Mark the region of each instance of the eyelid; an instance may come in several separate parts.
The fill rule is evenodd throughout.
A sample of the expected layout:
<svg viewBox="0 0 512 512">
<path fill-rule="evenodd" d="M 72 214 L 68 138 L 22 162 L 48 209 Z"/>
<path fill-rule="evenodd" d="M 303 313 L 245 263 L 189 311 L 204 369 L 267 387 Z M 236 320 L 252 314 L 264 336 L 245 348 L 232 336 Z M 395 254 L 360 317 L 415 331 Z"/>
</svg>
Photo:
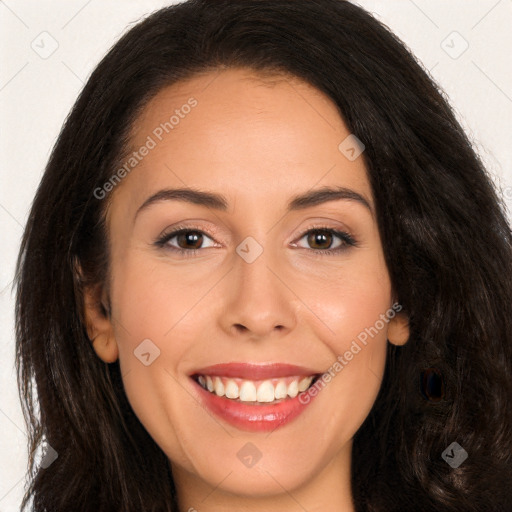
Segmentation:
<svg viewBox="0 0 512 512">
<path fill-rule="evenodd" d="M 347 249 L 350 247 L 358 247 L 358 242 L 351 232 L 342 228 L 329 226 L 325 224 L 315 224 L 305 229 L 304 229 L 299 237 L 295 239 L 294 246 L 296 246 L 296 243 L 306 236 L 311 232 L 319 231 L 323 231 L 331 233 L 342 241 L 341 245 L 335 248 L 321 249 L 317 249 L 305 248 L 305 249 L 318 255 L 335 254 Z"/>
<path fill-rule="evenodd" d="M 217 229 L 211 229 L 212 233 L 200 226 L 191 224 L 178 224 L 165 228 L 158 236 L 154 243 L 162 248 L 171 239 L 183 232 L 197 232 L 202 234 L 213 240 L 214 243 L 218 243 L 215 239 L 219 230 Z M 177 251 L 182 251 L 188 253 L 201 250 L 202 249 L 183 249 L 172 247 Z"/>
</svg>

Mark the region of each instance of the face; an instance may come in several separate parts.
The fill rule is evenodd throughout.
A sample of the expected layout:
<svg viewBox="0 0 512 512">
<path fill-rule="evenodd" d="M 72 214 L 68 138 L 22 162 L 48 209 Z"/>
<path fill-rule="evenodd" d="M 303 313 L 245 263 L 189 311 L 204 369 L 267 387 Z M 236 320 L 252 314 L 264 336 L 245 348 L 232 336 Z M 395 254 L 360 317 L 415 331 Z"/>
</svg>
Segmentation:
<svg viewBox="0 0 512 512">
<path fill-rule="evenodd" d="M 137 163 L 124 160 L 130 170 L 113 192 L 107 218 L 111 247 L 111 270 L 108 292 L 112 315 L 109 321 L 88 310 L 89 327 L 98 356 L 109 363 L 119 357 L 126 393 L 136 415 L 170 460 L 178 486 L 215 487 L 215 492 L 246 496 L 274 496 L 324 477 L 349 484 L 351 440 L 373 406 L 384 370 L 387 339 L 398 344 L 404 342 L 390 282 L 375 217 L 374 202 L 363 159 L 350 139 L 339 146 L 350 134 L 331 100 L 309 85 L 291 77 L 264 78 L 245 68 L 201 75 L 162 90 L 145 109 L 133 128 L 132 147 L 138 154 Z"/>
</svg>

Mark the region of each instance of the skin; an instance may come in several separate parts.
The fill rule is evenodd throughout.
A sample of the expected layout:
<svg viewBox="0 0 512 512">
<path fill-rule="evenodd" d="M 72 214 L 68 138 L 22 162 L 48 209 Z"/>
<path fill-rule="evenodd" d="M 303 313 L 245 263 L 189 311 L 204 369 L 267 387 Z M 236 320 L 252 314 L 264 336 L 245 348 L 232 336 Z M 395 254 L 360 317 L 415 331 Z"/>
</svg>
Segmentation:
<svg viewBox="0 0 512 512">
<path fill-rule="evenodd" d="M 324 186 L 343 186 L 365 197 L 373 211 L 375 206 L 362 156 L 350 162 L 337 147 L 350 134 L 332 101 L 319 91 L 295 78 L 261 76 L 248 69 L 233 69 L 200 75 L 162 90 L 150 102 L 134 125 L 132 140 L 134 150 L 142 146 L 154 129 L 192 96 L 199 102 L 115 189 L 106 217 L 111 243 L 111 271 L 108 287 L 86 291 L 88 332 L 100 359 L 110 363 L 119 357 L 127 396 L 137 416 L 171 461 L 181 510 L 217 511 L 354 511 L 350 487 L 351 440 L 369 413 L 379 390 L 385 365 L 386 343 L 404 344 L 409 336 L 407 318 L 397 314 L 332 380 L 297 419 L 269 434 L 244 432 L 207 413 L 198 403 L 198 394 L 188 375 L 194 369 L 222 362 L 285 362 L 325 372 L 364 330 L 372 326 L 395 302 L 374 212 L 356 200 L 334 200 L 301 210 L 286 212 L 291 197 Z M 229 204 L 225 212 L 177 200 L 158 201 L 136 213 L 145 200 L 160 189 L 186 187 L 222 194 Z M 313 240 L 304 235 L 317 226 L 349 232 L 358 244 L 343 251 L 319 256 Z M 155 246 L 155 239 L 178 223 L 204 233 L 197 254 L 187 257 L 171 251 L 180 245 L 176 237 L 165 247 Z M 236 253 L 236 247 L 250 235 L 264 248 L 262 254 L 249 264 Z M 160 349 L 160 356 L 146 367 L 133 353 L 144 339 L 149 339 Z M 256 465 L 247 469 L 236 454 L 249 441 L 263 454 Z M 112 310 L 109 318 L 102 315 L 97 303 L 108 298 Z M 338 247 L 342 241 L 332 234 L 319 248 Z"/>
</svg>

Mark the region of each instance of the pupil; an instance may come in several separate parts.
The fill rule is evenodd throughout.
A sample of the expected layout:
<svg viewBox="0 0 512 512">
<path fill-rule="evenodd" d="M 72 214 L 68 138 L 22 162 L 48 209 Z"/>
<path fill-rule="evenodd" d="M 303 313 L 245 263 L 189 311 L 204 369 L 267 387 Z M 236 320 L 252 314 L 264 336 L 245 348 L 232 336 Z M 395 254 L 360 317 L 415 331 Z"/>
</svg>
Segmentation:
<svg viewBox="0 0 512 512">
<path fill-rule="evenodd" d="M 182 233 L 179 237 L 178 242 L 184 241 L 184 246 L 186 248 L 190 248 L 192 245 L 192 248 L 196 248 L 200 247 L 202 240 L 202 234 L 192 231 L 188 231 L 190 232 Z M 182 243 L 179 243 L 180 247 L 183 247 Z"/>
<path fill-rule="evenodd" d="M 311 232 L 309 241 L 310 245 L 315 246 L 321 245 L 327 243 L 327 247 L 331 246 L 330 245 L 330 241 L 328 237 L 331 237 L 330 233 L 323 231 L 318 231 L 313 233 L 312 234 Z M 324 247 L 319 247 L 322 248 L 326 248 Z"/>
</svg>

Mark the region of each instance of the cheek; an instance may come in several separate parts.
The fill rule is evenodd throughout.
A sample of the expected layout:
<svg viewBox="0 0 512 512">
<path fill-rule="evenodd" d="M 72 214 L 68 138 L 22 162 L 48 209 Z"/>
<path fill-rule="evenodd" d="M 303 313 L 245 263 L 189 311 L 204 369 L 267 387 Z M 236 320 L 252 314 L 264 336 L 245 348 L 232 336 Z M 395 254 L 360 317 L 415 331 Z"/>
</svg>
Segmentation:
<svg viewBox="0 0 512 512">
<path fill-rule="evenodd" d="M 324 298 L 325 302 L 319 305 L 319 309 L 324 314 L 323 319 L 334 331 L 333 335 L 324 339 L 330 350 L 332 358 L 324 374 L 315 385 L 318 396 L 324 396 L 323 400 L 337 405 L 330 410 L 325 427 L 327 432 L 332 432 L 332 444 L 348 442 L 354 435 L 370 412 L 380 389 L 385 367 L 387 346 L 387 329 L 386 312 L 390 310 L 389 288 L 373 281 L 373 287 L 346 286 L 344 290 L 337 290 L 333 295 L 327 294 Z"/>
<path fill-rule="evenodd" d="M 116 326 L 116 338 L 119 343 L 121 352 L 133 351 L 144 339 L 150 339 L 158 346 L 166 351 L 175 351 L 178 355 L 181 349 L 179 342 L 168 343 L 177 329 L 193 327 L 194 323 L 188 321 L 187 316 L 200 299 L 202 287 L 196 278 L 188 278 L 175 269 L 168 267 L 160 262 L 154 263 L 148 257 L 135 251 L 129 255 L 118 265 L 113 273 L 111 290 Z"/>
<path fill-rule="evenodd" d="M 181 360 L 187 348 L 187 340 L 194 336 L 193 331 L 187 336 L 176 336 L 176 332 L 187 324 L 181 321 L 193 302 L 194 294 L 178 284 L 170 287 L 147 261 L 134 253 L 117 264 L 112 275 L 111 290 L 115 336 L 118 345 L 120 366 L 128 396 L 135 410 L 138 401 L 143 401 L 145 393 L 150 392 L 156 397 L 160 389 L 170 389 L 167 381 L 163 387 L 161 380 L 168 380 L 175 371 L 176 364 Z"/>
<path fill-rule="evenodd" d="M 307 279 L 303 281 L 300 292 L 315 313 L 317 317 L 327 328 L 329 335 L 326 340 L 333 351 L 338 354 L 350 349 L 352 340 L 357 340 L 363 345 L 369 346 L 371 341 L 376 346 L 386 339 L 389 317 L 387 313 L 392 305 L 391 283 L 383 259 L 370 254 L 337 269 L 333 269 L 328 280 L 325 276 L 316 287 L 311 286 Z"/>
<path fill-rule="evenodd" d="M 369 411 L 380 387 L 385 366 L 387 346 L 387 333 L 389 321 L 393 316 L 391 286 L 388 273 L 382 259 L 371 258 L 367 261 L 362 259 L 348 269 L 337 272 L 329 282 L 325 281 L 321 293 L 309 294 L 310 303 L 315 305 L 312 308 L 318 318 L 318 335 L 330 349 L 331 360 L 328 364 L 328 375 L 325 379 L 333 383 L 337 394 L 345 396 L 343 403 L 352 411 L 361 411 L 361 422 Z M 304 293 L 306 293 L 306 283 L 304 283 Z"/>
<path fill-rule="evenodd" d="M 190 341 L 198 338 L 197 323 L 186 321 L 188 313 L 197 301 L 198 290 L 179 280 L 179 276 L 168 271 L 156 271 L 154 266 L 136 253 L 128 255 L 116 265 L 111 284 L 115 336 L 119 351 L 119 360 L 125 392 L 133 410 L 146 429 L 162 448 L 176 460 L 186 459 L 181 447 L 183 437 L 180 433 L 180 424 L 176 419 L 182 417 L 184 406 L 183 390 L 176 378 L 179 363 L 185 359 L 190 348 Z M 186 393 L 187 405 L 193 408 L 195 404 Z"/>
</svg>

